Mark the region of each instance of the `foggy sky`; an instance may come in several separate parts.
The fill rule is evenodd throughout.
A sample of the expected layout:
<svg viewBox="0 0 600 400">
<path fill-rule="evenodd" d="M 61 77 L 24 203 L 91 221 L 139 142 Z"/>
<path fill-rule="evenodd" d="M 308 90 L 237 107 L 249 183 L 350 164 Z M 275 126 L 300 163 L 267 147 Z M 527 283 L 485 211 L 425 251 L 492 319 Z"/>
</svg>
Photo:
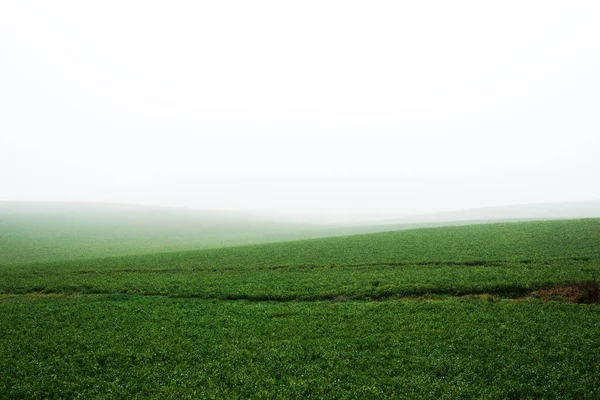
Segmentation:
<svg viewBox="0 0 600 400">
<path fill-rule="evenodd" d="M 418 2 L 322 1 L 293 2 L 271 1 L 166 2 L 162 1 L 7 1 L 0 3 L 0 200 L 98 201 L 233 210 L 253 210 L 286 213 L 403 215 L 412 213 L 509 204 L 600 199 L 600 4 L 596 1 L 422 1 Z"/>
</svg>

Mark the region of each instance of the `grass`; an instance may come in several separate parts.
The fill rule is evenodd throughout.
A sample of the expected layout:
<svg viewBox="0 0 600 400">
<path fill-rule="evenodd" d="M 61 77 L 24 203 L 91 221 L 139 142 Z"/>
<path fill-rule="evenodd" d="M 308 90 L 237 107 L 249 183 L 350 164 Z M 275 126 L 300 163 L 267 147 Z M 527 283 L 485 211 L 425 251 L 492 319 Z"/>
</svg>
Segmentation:
<svg viewBox="0 0 600 400">
<path fill-rule="evenodd" d="M 78 260 L 107 257 L 225 247 L 229 246 L 352 234 L 411 228 L 416 224 L 399 224 L 367 226 L 340 226 L 333 224 L 314 224 L 271 221 L 239 213 L 107 204 L 22 202 L 0 202 L 0 264 L 24 264 L 35 262 Z"/>
<path fill-rule="evenodd" d="M 0 293 L 131 293 L 177 297 L 264 300 L 320 300 L 338 297 L 353 299 L 400 297 L 409 295 L 482 293 L 519 294 L 549 285 L 564 284 L 589 279 L 600 274 L 600 219 L 513 223 L 423 229 L 197 251 L 76 261 L 6 266 L 0 269 Z"/>
<path fill-rule="evenodd" d="M 0 392 L 7 398 L 405 398 L 597 398 L 600 394 L 600 308 L 563 303 L 456 301 L 430 302 L 317 302 L 281 303 L 217 302 L 153 297 L 88 296 L 56 298 L 17 296 L 4 299 L 0 308 L 0 319 L 12 322 L 0 324 L 0 347 L 3 361 L 0 365 Z"/>
<path fill-rule="evenodd" d="M 324 236 L 343 233 L 330 227 L 314 225 L 270 221 L 224 212 L 206 212 L 192 210 L 120 205 L 61 203 L 0 202 L 0 264 L 21 264 L 35 261 L 40 262 L 100 258 L 110 256 L 139 254 L 207 248 Z"/>
<path fill-rule="evenodd" d="M 591 281 L 600 273 L 600 219 L 514 223 L 435 228 L 194 251 L 57 262 L 0 265 L 0 398 L 324 398 L 598 398 L 600 394 L 600 306 L 545 300 L 534 293 Z"/>
<path fill-rule="evenodd" d="M 543 210 L 551 211 L 558 216 L 571 215 L 600 215 L 600 202 L 556 204 L 552 207 L 540 205 L 533 207 L 513 207 L 511 213 L 503 208 L 495 208 L 461 212 L 434 216 L 435 220 L 429 220 L 426 216 L 394 221 L 383 221 L 374 225 L 346 226 L 331 224 L 315 224 L 272 221 L 241 213 L 108 204 L 21 202 L 0 201 L 0 265 L 87 259 L 226 247 L 252 244 L 288 241 L 302 239 L 390 231 L 428 226 L 459 225 L 485 222 L 486 214 L 490 218 L 534 218 L 544 215 Z"/>
</svg>

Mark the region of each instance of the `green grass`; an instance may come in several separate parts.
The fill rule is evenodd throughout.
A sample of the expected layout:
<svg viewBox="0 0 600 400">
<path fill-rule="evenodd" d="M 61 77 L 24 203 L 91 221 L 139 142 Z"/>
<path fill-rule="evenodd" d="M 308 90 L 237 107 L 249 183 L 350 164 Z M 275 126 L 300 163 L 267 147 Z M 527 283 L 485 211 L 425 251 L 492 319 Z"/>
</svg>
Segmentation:
<svg viewBox="0 0 600 400">
<path fill-rule="evenodd" d="M 508 302 L 494 303 L 478 301 L 333 303 L 329 302 L 272 303 L 218 302 L 150 297 L 83 296 L 51 299 L 19 296 L 4 298 L 0 306 L 0 345 L 0 392 L 4 398 L 406 398 L 556 398 L 596 399 L 600 394 L 600 310 L 597 306 L 534 302 Z"/>
<path fill-rule="evenodd" d="M 96 258 L 119 255 L 128 255 L 207 248 L 325 236 L 344 233 L 331 227 L 315 225 L 267 221 L 243 215 L 221 212 L 120 205 L 61 203 L 0 202 L 0 264 L 21 264 L 35 261 L 39 262 Z"/>
<path fill-rule="evenodd" d="M 130 293 L 179 297 L 264 300 L 315 300 L 339 297 L 354 299 L 380 298 L 430 294 L 458 294 L 487 292 L 503 294 L 517 294 L 553 284 L 590 279 L 600 275 L 600 219 L 513 223 L 423 229 L 197 251 L 76 261 L 6 266 L 0 269 L 0 293 Z"/>
<path fill-rule="evenodd" d="M 420 224 L 383 224 L 371 226 L 341 226 L 333 224 L 314 224 L 273 221 L 239 213 L 110 204 L 21 202 L 0 202 L 0 264 L 24 264 L 35 262 L 78 260 L 116 256 L 170 252 L 302 239 L 412 228 Z"/>
<path fill-rule="evenodd" d="M 600 277 L 600 219 L 513 223 L 434 228 L 182 252 L 70 261 L 0 265 L 0 398 L 387 398 L 598 398 L 600 394 L 600 306 L 521 298 L 535 289 Z"/>
<path fill-rule="evenodd" d="M 561 218 L 570 215 L 600 215 L 600 202 L 586 202 L 530 206 L 500 207 L 384 221 L 371 225 L 344 226 L 337 224 L 315 224 L 272 221 L 241 213 L 109 204 L 73 203 L 14 202 L 0 201 L 0 264 L 25 264 L 33 262 L 42 262 L 86 259 L 227 247 L 241 245 L 379 232 L 430 226 L 459 225 L 490 222 L 494 219 L 510 218 L 533 219 L 549 215 Z"/>
</svg>

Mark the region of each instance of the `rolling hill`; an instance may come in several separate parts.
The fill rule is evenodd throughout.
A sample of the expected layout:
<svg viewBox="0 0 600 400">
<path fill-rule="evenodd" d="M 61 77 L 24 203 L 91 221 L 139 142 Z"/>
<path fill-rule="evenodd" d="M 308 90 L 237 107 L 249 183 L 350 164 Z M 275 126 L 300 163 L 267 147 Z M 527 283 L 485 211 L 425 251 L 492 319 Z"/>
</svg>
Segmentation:
<svg viewBox="0 0 600 400">
<path fill-rule="evenodd" d="M 275 220 L 242 213 L 113 204 L 28 202 L 5 202 L 0 202 L 0 264 L 22 264 L 32 262 L 71 260 L 225 247 L 240 245 L 357 234 L 451 225 L 464 225 L 517 220 L 600 217 L 600 202 L 589 202 L 500 207 L 459 211 L 364 223 L 344 224 L 322 224 Z"/>
<path fill-rule="evenodd" d="M 516 222 L 419 229 L 180 252 L 0 266 L 0 359 L 0 392 L 9 398 L 481 398 L 599 398 L 600 307 L 583 289 L 600 287 L 594 279 L 600 272 L 600 219 Z"/>
</svg>

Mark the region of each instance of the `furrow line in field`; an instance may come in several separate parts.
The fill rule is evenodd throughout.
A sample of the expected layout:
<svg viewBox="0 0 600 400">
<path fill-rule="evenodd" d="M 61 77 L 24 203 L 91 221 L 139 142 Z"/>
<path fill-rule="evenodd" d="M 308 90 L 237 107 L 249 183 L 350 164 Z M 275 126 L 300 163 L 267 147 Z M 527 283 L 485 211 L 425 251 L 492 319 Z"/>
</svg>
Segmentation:
<svg viewBox="0 0 600 400">
<path fill-rule="evenodd" d="M 497 300 L 535 298 L 542 298 L 546 300 L 566 299 L 573 302 L 585 302 L 598 303 L 598 286 L 596 282 L 596 297 L 587 302 L 585 296 L 591 295 L 585 291 L 590 287 L 590 282 L 575 282 L 568 284 L 541 284 L 534 287 L 526 287 L 518 285 L 497 286 L 492 288 L 429 288 L 397 289 L 372 293 L 366 291 L 353 293 L 337 292 L 332 292 L 320 294 L 310 294 L 224 293 L 220 294 L 200 293 L 171 293 L 160 290 L 139 291 L 134 289 L 129 290 L 113 291 L 89 287 L 66 287 L 61 290 L 39 287 L 21 291 L 4 291 L 0 296 L 57 297 L 64 297 L 86 295 L 97 295 L 127 297 L 144 296 L 157 296 L 161 297 L 206 300 L 264 302 L 321 302 L 368 301 L 433 300 L 440 298 L 458 298 L 471 296 L 477 299 L 483 299 L 491 301 Z"/>
</svg>

